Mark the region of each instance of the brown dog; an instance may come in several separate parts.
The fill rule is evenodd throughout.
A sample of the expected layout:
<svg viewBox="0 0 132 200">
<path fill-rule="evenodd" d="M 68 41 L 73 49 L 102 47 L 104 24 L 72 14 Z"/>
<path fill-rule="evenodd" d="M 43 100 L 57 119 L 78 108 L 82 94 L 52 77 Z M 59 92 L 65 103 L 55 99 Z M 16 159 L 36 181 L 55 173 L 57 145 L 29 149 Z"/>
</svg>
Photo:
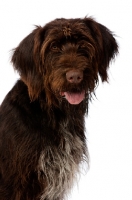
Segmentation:
<svg viewBox="0 0 132 200">
<path fill-rule="evenodd" d="M 110 61 L 114 58 L 118 51 L 118 46 L 111 32 L 104 26 L 90 18 L 78 19 L 57 19 L 47 24 L 43 27 L 38 27 L 22 41 L 14 51 L 12 58 L 12 62 L 15 69 L 20 73 L 20 78 L 11 91 L 7 95 L 0 108 L 0 200 L 62 200 L 70 190 L 80 169 L 80 165 L 83 161 L 88 159 L 84 126 L 84 117 L 87 110 L 89 100 L 98 82 L 99 74 L 103 82 L 108 80 L 108 76 L 107 72 Z"/>
</svg>

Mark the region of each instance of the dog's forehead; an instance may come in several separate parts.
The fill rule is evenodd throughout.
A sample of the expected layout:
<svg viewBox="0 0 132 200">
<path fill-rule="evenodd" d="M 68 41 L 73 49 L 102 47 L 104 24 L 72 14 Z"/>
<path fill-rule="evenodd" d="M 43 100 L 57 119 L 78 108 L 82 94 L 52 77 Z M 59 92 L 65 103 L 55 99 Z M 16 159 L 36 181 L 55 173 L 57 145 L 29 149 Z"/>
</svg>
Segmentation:
<svg viewBox="0 0 132 200">
<path fill-rule="evenodd" d="M 86 27 L 85 25 L 81 19 L 57 19 L 47 24 L 47 27 L 46 25 L 48 35 L 51 34 L 49 35 L 55 36 L 60 38 L 63 37 L 67 37 L 65 38 L 77 35 L 84 35 L 82 34 L 86 31 Z"/>
</svg>

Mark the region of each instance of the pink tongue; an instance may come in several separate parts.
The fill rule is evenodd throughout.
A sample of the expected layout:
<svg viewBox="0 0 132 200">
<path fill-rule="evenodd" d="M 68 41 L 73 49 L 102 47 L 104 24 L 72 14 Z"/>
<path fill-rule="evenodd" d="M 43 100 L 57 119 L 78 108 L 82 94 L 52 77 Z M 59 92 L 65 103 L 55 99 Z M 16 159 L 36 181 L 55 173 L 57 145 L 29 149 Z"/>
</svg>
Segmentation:
<svg viewBox="0 0 132 200">
<path fill-rule="evenodd" d="M 64 92 L 65 97 L 70 104 L 79 104 L 82 100 L 83 102 L 83 100 L 85 97 L 85 91 L 80 92 L 82 93 L 74 93 Z"/>
</svg>

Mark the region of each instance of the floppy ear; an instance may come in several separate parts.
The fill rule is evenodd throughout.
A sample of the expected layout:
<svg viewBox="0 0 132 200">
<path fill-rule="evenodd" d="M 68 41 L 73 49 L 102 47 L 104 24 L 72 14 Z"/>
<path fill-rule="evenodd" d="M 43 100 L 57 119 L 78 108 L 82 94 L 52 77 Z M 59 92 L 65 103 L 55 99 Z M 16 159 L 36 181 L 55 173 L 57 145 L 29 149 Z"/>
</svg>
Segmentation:
<svg viewBox="0 0 132 200">
<path fill-rule="evenodd" d="M 37 60 L 39 60 L 39 53 L 42 43 L 43 38 L 42 36 L 43 30 L 41 27 L 37 27 L 34 31 L 25 38 L 22 41 L 16 49 L 14 49 L 13 55 L 11 61 L 13 63 L 14 69 L 18 71 L 23 82 L 27 85 L 29 94 L 31 100 L 35 100 L 39 95 L 42 90 L 43 86 L 43 83 L 42 76 L 39 70 L 39 66 L 37 64 Z"/>
<path fill-rule="evenodd" d="M 113 34 L 112 33 L 109 29 L 93 20 L 94 19 L 89 18 L 85 18 L 84 21 L 86 25 L 89 30 L 92 37 L 95 42 L 97 51 L 98 59 L 98 72 L 103 82 L 108 80 L 108 75 L 107 71 L 111 60 L 115 58 L 115 57 L 118 52 L 118 45 L 115 39 Z"/>
</svg>

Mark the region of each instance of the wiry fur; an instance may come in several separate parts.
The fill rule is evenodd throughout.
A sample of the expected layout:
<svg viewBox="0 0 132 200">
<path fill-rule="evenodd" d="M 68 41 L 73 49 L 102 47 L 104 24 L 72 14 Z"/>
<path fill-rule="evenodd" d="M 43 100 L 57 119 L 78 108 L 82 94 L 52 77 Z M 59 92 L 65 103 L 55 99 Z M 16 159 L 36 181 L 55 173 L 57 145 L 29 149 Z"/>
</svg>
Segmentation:
<svg viewBox="0 0 132 200">
<path fill-rule="evenodd" d="M 90 18 L 78 19 L 57 19 L 47 24 L 43 27 L 38 26 L 35 30 L 24 39 L 14 51 L 12 58 L 13 67 L 20 73 L 20 79 L 6 96 L 0 108 L 0 199 L 5 200 L 62 200 L 71 189 L 80 171 L 80 166 L 83 161 L 88 161 L 88 155 L 85 134 L 84 117 L 88 109 L 88 102 L 98 82 L 98 77 L 100 74 L 102 81 L 108 81 L 108 76 L 107 71 L 109 66 L 109 62 L 114 58 L 118 51 L 118 47 L 115 39 L 110 31 L 104 26 Z M 64 98 L 65 91 L 69 93 L 67 98 L 72 98 L 72 96 L 79 98 L 85 91 L 85 98 L 80 102 L 73 105 Z M 75 81 L 68 79 L 67 74 L 79 74 L 79 80 Z"/>
</svg>

